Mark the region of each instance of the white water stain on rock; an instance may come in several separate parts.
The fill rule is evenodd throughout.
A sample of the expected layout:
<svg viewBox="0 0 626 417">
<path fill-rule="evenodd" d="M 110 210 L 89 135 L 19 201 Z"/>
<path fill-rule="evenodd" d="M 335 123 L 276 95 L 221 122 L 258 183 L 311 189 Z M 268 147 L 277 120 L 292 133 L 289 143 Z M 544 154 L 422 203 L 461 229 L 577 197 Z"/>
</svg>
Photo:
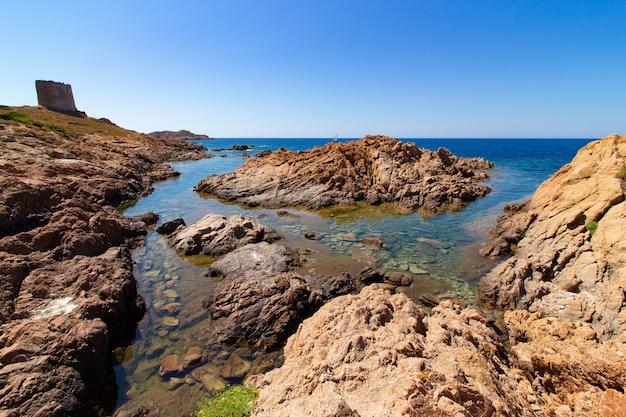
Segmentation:
<svg viewBox="0 0 626 417">
<path fill-rule="evenodd" d="M 33 311 L 32 319 L 36 319 L 47 318 L 70 313 L 78 306 L 72 302 L 72 296 L 65 297 L 51 300 L 43 306 Z"/>
</svg>

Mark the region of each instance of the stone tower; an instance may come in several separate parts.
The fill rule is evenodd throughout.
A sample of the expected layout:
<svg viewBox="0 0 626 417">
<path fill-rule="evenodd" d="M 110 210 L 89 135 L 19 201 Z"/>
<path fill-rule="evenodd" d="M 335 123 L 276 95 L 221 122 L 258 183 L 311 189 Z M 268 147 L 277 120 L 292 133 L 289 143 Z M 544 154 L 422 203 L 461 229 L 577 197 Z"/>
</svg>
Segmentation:
<svg viewBox="0 0 626 417">
<path fill-rule="evenodd" d="M 36 88 L 38 99 L 38 104 L 52 110 L 65 113 L 78 113 L 74 100 L 71 85 L 52 81 L 36 80 Z"/>
</svg>

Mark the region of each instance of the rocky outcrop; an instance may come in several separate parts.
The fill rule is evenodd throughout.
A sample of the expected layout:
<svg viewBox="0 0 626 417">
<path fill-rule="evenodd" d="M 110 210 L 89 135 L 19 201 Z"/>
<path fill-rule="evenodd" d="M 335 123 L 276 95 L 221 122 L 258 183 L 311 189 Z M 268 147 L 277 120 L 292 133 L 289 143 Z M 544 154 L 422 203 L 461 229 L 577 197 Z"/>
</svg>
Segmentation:
<svg viewBox="0 0 626 417">
<path fill-rule="evenodd" d="M 309 150 L 296 152 L 280 149 L 262 158 L 251 160 L 230 174 L 211 175 L 198 183 L 194 190 L 246 205 L 276 208 L 290 206 L 302 206 L 309 209 L 317 209 L 334 205 L 353 205 L 359 202 L 378 204 L 385 202 L 393 203 L 402 211 L 422 210 L 432 214 L 448 208 L 458 208 L 490 192 L 488 187 L 477 182 L 488 178 L 484 171 L 493 165 L 482 159 L 460 158 L 441 148 L 436 152 L 418 148 L 414 143 L 404 143 L 396 139 L 382 136 L 366 136 L 360 140 L 346 143 L 332 143 Z"/>
<path fill-rule="evenodd" d="M 204 303 L 208 308 L 212 321 L 210 331 L 217 343 L 248 346 L 265 351 L 270 351 L 280 347 L 304 319 L 310 316 L 321 306 L 332 297 L 352 292 L 355 288 L 355 282 L 347 273 L 334 277 L 304 276 L 291 272 L 287 272 L 272 276 L 256 275 L 250 277 L 236 276 L 221 281 Z"/>
<path fill-rule="evenodd" d="M 325 416 L 379 416 L 383 415 L 424 416 L 622 416 L 626 400 L 623 390 L 624 384 L 626 338 L 622 335 L 612 341 L 599 343 L 595 332 L 589 324 L 560 320 L 522 311 L 507 312 L 506 321 L 512 347 L 507 350 L 485 316 L 477 310 L 451 300 L 444 301 L 428 315 L 403 294 L 394 295 L 386 288 L 377 284 L 364 289 L 360 294 L 339 297 L 329 302 L 300 326 L 296 334 L 288 339 L 284 352 L 284 365 L 265 374 L 250 377 L 246 380 L 260 389 L 253 417 L 306 415 Z"/>
<path fill-rule="evenodd" d="M 50 112 L 42 108 L 3 108 L 0 117 L 0 416 L 97 416 L 115 396 L 114 378 L 110 353 L 115 346 L 127 344 L 134 335 L 136 323 L 143 313 L 143 300 L 137 295 L 130 249 L 141 242 L 149 227 L 157 222 L 156 215 L 127 218 L 119 214 L 114 207 L 151 191 L 151 183 L 177 174 L 163 161 L 203 158 L 203 147 L 181 141 L 168 143 L 97 120 Z"/>
<path fill-rule="evenodd" d="M 209 310 L 212 321 L 210 332 L 215 342 L 225 344 L 242 344 L 266 351 L 274 350 L 281 346 L 303 320 L 311 315 L 322 305 L 330 299 L 339 295 L 348 294 L 356 289 L 356 281 L 348 273 L 333 277 L 302 275 L 290 272 L 298 263 L 298 256 L 295 251 L 280 245 L 274 245 L 263 242 L 244 246 L 219 259 L 209 268 L 209 275 L 223 278 L 202 304 Z"/>
<path fill-rule="evenodd" d="M 202 140 L 208 140 L 213 139 L 206 135 L 193 133 L 187 130 L 181 130 L 177 131 L 156 131 L 147 134 L 159 139 L 166 140 Z"/>
<path fill-rule="evenodd" d="M 603 340 L 612 338 L 626 331 L 626 240 L 624 236 L 626 221 L 626 204 L 624 200 L 624 173 L 626 150 L 626 136 L 613 135 L 591 143 L 581 149 L 573 159 L 539 187 L 525 208 L 504 220 L 500 227 L 505 237 L 498 236 L 495 243 L 488 244 L 490 248 L 500 247 L 492 253 L 498 254 L 512 249 L 513 255 L 482 278 L 479 285 L 480 299 L 489 305 L 509 309 L 525 309 L 567 319 L 589 322 Z M 506 237 L 513 230 L 514 238 Z"/>
<path fill-rule="evenodd" d="M 252 216 L 235 215 L 228 217 L 218 214 L 209 214 L 198 221 L 188 226 L 180 226 L 169 236 L 168 244 L 180 254 L 186 256 L 200 254 L 212 256 L 219 256 L 251 243 L 266 242 L 272 242 L 282 237 L 272 228 L 263 224 L 259 220 Z"/>
<path fill-rule="evenodd" d="M 428 315 L 403 294 L 393 295 L 385 288 L 376 284 L 364 289 L 360 294 L 339 297 L 326 304 L 312 317 L 306 320 L 286 345 L 284 365 L 263 375 L 251 377 L 247 381 L 258 387 L 260 392 L 253 416 L 282 416 L 305 415 L 328 416 L 372 416 L 391 415 L 424 416 L 456 415 L 463 416 L 533 415 L 527 394 L 532 390 L 517 371 L 510 369 L 504 348 L 482 314 L 476 310 L 465 308 L 451 301 L 445 301 Z"/>
</svg>

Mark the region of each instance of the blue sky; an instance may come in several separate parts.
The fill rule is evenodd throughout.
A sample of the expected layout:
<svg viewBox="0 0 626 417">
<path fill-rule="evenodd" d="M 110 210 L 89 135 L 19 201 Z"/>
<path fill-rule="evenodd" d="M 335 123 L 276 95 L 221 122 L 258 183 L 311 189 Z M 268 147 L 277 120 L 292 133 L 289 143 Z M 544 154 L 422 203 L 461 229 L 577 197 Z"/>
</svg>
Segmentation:
<svg viewBox="0 0 626 417">
<path fill-rule="evenodd" d="M 186 129 L 216 137 L 353 137 L 379 133 L 402 138 L 437 137 L 600 137 L 612 133 L 626 134 L 626 1 L 496 0 L 344 0 L 102 1 L 22 1 L 2 2 L 1 9 L 0 105 L 36 105 L 35 79 L 53 80 L 71 84 L 77 107 L 93 117 L 107 117 L 120 126 L 143 132 Z"/>
</svg>

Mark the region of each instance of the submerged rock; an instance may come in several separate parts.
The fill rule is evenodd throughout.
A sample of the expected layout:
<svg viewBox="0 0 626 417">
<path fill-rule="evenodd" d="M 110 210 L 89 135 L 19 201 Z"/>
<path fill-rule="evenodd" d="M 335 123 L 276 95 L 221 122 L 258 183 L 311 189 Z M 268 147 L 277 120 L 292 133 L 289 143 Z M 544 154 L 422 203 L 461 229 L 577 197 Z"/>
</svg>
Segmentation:
<svg viewBox="0 0 626 417">
<path fill-rule="evenodd" d="M 383 136 L 366 136 L 360 140 L 346 143 L 332 143 L 305 151 L 293 152 L 282 148 L 261 159 L 251 160 L 231 173 L 209 176 L 198 183 L 194 190 L 246 205 L 276 208 L 291 206 L 303 206 L 310 209 L 317 209 L 334 205 L 353 205 L 359 202 L 378 204 L 385 202 L 394 203 L 400 211 L 422 210 L 428 213 L 436 213 L 444 209 L 459 208 L 476 199 L 490 193 L 489 187 L 477 183 L 487 178 L 483 171 L 492 167 L 491 163 L 480 158 L 460 158 L 441 148 L 437 151 L 421 149 L 412 143 L 404 143 L 396 139 Z"/>
</svg>

